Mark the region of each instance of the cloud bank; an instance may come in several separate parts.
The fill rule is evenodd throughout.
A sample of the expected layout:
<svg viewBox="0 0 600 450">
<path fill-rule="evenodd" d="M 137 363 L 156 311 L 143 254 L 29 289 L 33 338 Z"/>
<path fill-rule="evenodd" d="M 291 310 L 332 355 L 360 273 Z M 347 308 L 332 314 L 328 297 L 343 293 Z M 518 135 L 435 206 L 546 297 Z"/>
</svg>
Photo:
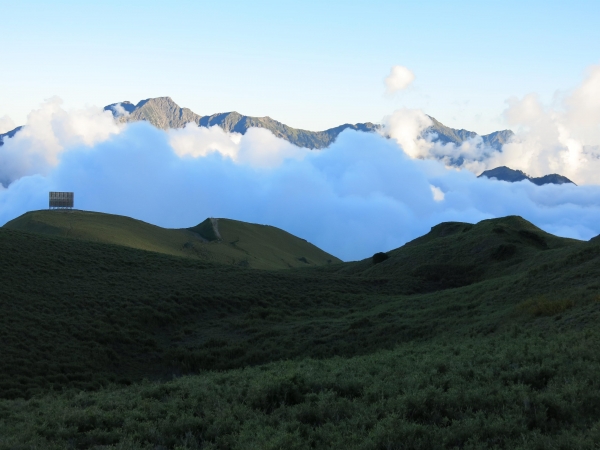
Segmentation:
<svg viewBox="0 0 600 450">
<path fill-rule="evenodd" d="M 9 116 L 5 115 L 6 116 L 0 117 L 0 134 L 6 133 L 7 132 L 12 130 L 17 127 L 16 126 L 14 122 Z"/>
<path fill-rule="evenodd" d="M 308 149 L 300 148 L 282 139 L 278 139 L 268 130 L 261 128 L 251 128 L 243 135 L 239 133 L 225 133 L 219 126 L 205 127 L 198 127 L 193 123 L 189 123 L 182 129 L 174 129 L 168 130 L 169 144 L 178 156 L 195 158 L 204 157 L 212 153 L 217 153 L 237 163 L 244 164 L 249 164 L 256 167 L 275 167 L 279 165 L 286 159 L 294 159 L 301 160 L 307 155 Z"/>
<path fill-rule="evenodd" d="M 165 227 L 190 227 L 209 217 L 223 217 L 277 226 L 303 238 L 345 260 L 365 258 L 376 252 L 389 250 L 425 233 L 434 225 L 444 221 L 476 222 L 488 218 L 517 214 L 552 233 L 586 240 L 600 233 L 600 186 L 547 185 L 539 187 L 525 181 L 513 184 L 477 178 L 472 172 L 446 168 L 441 161 L 415 158 L 412 149 L 402 150 L 397 141 L 375 134 L 345 130 L 330 148 L 319 151 L 300 149 L 262 129 L 249 130 L 245 135 L 228 134 L 218 128 L 189 127 L 165 132 L 142 122 L 119 127 L 105 120 L 104 114 L 90 111 L 80 119 L 80 111 L 66 112 L 54 101 L 32 115 L 33 122 L 26 136 L 33 145 L 28 150 L 21 139 L 9 139 L 0 151 L 5 162 L 12 157 L 18 174 L 7 172 L 14 181 L 0 191 L 0 224 L 30 210 L 47 208 L 48 190 L 75 191 L 76 208 L 126 215 Z M 417 111 L 401 111 L 394 117 L 410 119 L 408 129 L 414 132 L 427 123 Z M 32 154 L 40 156 L 38 172 L 22 170 L 22 160 Z M 12 146 L 27 150 L 24 156 L 17 154 Z"/>
<path fill-rule="evenodd" d="M 385 132 L 399 143 L 412 158 L 436 159 L 449 166 L 464 168 L 478 174 L 486 170 L 505 165 L 537 177 L 552 173 L 559 173 L 579 184 L 600 184 L 600 66 L 594 66 L 589 69 L 585 78 L 579 86 L 563 94 L 551 105 L 544 105 L 536 94 L 529 94 L 520 99 L 512 98 L 508 100 L 504 116 L 508 125 L 516 131 L 514 138 L 499 150 L 485 145 L 479 136 L 468 140 L 461 145 L 436 141 L 436 136 L 425 132 L 432 122 L 421 110 L 399 110 L 384 119 Z"/>
<path fill-rule="evenodd" d="M 58 165 L 60 156 L 64 152 L 74 148 L 91 147 L 97 143 L 107 139 L 112 135 L 117 134 L 123 129 L 114 120 L 111 113 L 97 108 L 90 108 L 68 112 L 61 107 L 62 102 L 58 97 L 47 100 L 39 109 L 32 111 L 28 116 L 27 123 L 12 139 L 5 139 L 4 144 L 0 149 L 0 183 L 5 187 L 21 177 L 28 175 L 40 174 L 45 175 L 54 167 Z"/>
</svg>

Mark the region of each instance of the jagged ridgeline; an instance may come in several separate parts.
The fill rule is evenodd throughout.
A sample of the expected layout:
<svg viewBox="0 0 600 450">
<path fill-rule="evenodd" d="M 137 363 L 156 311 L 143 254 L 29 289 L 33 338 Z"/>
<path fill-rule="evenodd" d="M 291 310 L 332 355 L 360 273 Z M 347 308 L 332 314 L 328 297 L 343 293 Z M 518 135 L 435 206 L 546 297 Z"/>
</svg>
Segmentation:
<svg viewBox="0 0 600 450">
<path fill-rule="evenodd" d="M 129 122 L 146 121 L 159 129 L 182 128 L 188 123 L 194 123 L 199 126 L 208 127 L 216 125 L 228 132 L 235 132 L 243 134 L 251 127 L 256 127 L 268 129 L 276 136 L 298 146 L 311 149 L 320 149 L 330 146 L 342 131 L 349 129 L 365 132 L 373 132 L 380 129 L 381 125 L 369 122 L 352 124 L 345 124 L 322 131 L 312 131 L 294 128 L 268 117 L 256 117 L 246 116 L 234 111 L 203 116 L 196 114 L 188 108 L 181 107 L 169 97 L 159 97 L 143 100 L 136 104 L 127 101 L 107 105 L 104 109 L 111 112 L 118 120 L 125 123 Z M 431 134 L 435 140 L 445 144 L 450 143 L 458 145 L 479 135 L 475 132 L 462 129 L 454 129 L 444 125 L 433 117 L 429 116 L 433 123 L 423 134 Z M 502 145 L 509 141 L 514 134 L 511 130 L 502 130 L 481 136 L 483 143 L 497 150 L 501 150 Z M 23 127 L 18 127 L 8 132 L 0 135 L 0 147 L 5 139 L 11 138 Z"/>
<path fill-rule="evenodd" d="M 81 240 L 113 244 L 170 255 L 195 259 L 210 262 L 263 269 L 284 269 L 292 267 L 307 267 L 341 262 L 338 258 L 325 252 L 304 240 L 275 227 L 225 219 L 207 219 L 195 227 L 183 229 L 166 229 L 124 216 L 76 210 L 70 211 L 58 211 L 42 210 L 27 213 L 7 223 L 3 228 L 65 237 Z"/>
<path fill-rule="evenodd" d="M 431 116 L 427 116 L 432 120 L 433 124 L 432 126 L 425 130 L 424 134 L 429 134 L 434 133 L 436 137 L 432 139 L 443 144 L 452 143 L 456 145 L 460 145 L 464 142 L 470 139 L 476 138 L 478 134 L 472 131 L 461 129 L 454 129 L 446 126 Z M 500 151 L 503 145 L 507 143 L 515 134 L 510 130 L 500 130 L 481 136 L 484 145 Z"/>
<path fill-rule="evenodd" d="M 345 124 L 328 130 L 315 132 L 290 127 L 269 117 L 255 117 L 245 116 L 235 112 L 220 113 L 207 116 L 201 116 L 186 108 L 181 108 L 169 97 L 160 97 L 140 101 L 137 105 L 127 102 L 118 103 L 106 106 L 104 110 L 110 110 L 120 121 L 125 122 L 147 121 L 156 127 L 161 129 L 180 128 L 191 122 L 204 127 L 208 127 L 216 125 L 228 132 L 235 132 L 243 134 L 251 127 L 265 128 L 270 131 L 276 136 L 284 139 L 297 146 L 313 149 L 328 147 L 344 129 L 351 129 L 368 132 L 378 130 L 378 125 L 371 123 Z"/>
<path fill-rule="evenodd" d="M 255 117 L 247 116 L 234 112 L 221 113 L 208 116 L 201 116 L 186 108 L 181 108 L 169 97 L 160 97 L 140 101 L 137 105 L 127 102 L 117 103 L 106 106 L 104 110 L 110 110 L 121 122 L 147 121 L 160 129 L 181 128 L 190 122 L 205 127 L 216 125 L 228 132 L 237 132 L 243 134 L 251 127 L 256 127 L 268 129 L 276 136 L 286 140 L 297 146 L 313 149 L 320 149 L 331 145 L 342 131 L 350 129 L 366 132 L 372 132 L 378 130 L 382 126 L 370 122 L 353 124 L 345 124 L 322 131 L 311 131 L 293 128 L 275 120 L 269 117 Z M 477 136 L 476 132 L 448 127 L 431 117 L 433 124 L 423 134 L 434 133 L 435 139 L 443 143 L 453 143 L 458 145 Z M 509 130 L 504 130 L 481 136 L 484 143 L 498 150 L 515 134 Z"/>
</svg>

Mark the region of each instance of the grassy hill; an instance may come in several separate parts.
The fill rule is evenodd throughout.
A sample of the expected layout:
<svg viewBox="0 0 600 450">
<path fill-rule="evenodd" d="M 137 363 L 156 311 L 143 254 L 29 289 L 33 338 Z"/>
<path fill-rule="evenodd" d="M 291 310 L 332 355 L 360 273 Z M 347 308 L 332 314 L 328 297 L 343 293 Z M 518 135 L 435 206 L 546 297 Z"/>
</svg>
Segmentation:
<svg viewBox="0 0 600 450">
<path fill-rule="evenodd" d="M 556 250 L 580 244 L 577 240 L 557 237 L 547 233 L 518 216 L 510 216 L 502 218 L 482 221 L 475 225 L 457 222 L 446 222 L 433 227 L 429 233 L 412 241 L 401 247 L 386 253 L 381 263 L 373 264 L 373 258 L 334 267 L 330 270 L 370 277 L 391 277 L 402 279 L 407 292 L 435 290 L 466 285 L 483 280 L 521 272 L 545 259 L 548 250 Z M 555 255 L 552 251 L 547 255 Z"/>
<path fill-rule="evenodd" d="M 187 229 L 166 229 L 124 216 L 74 210 L 41 210 L 27 213 L 5 224 L 4 228 L 66 237 L 74 239 L 114 244 L 176 256 L 191 258 L 218 263 L 263 269 L 275 269 L 336 263 L 341 261 L 304 240 L 275 227 L 248 223 L 226 219 L 207 219 L 197 226 Z"/>
<path fill-rule="evenodd" d="M 556 238 L 515 216 L 472 224 L 442 223 L 426 235 L 382 257 L 357 262 L 274 271 L 254 270 L 102 243 L 0 228 L 0 340 L 0 448 L 212 448 L 461 448 L 594 448 L 600 437 L 600 387 L 596 378 L 600 365 L 600 243 Z"/>
</svg>

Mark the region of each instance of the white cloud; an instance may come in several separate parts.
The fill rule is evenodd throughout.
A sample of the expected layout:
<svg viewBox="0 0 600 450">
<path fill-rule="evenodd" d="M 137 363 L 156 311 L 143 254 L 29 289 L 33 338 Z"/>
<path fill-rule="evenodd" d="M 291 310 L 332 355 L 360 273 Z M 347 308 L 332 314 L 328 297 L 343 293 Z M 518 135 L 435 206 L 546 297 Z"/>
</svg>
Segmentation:
<svg viewBox="0 0 600 450">
<path fill-rule="evenodd" d="M 398 65 L 396 65 L 391 68 L 390 74 L 386 77 L 384 81 L 386 88 L 386 94 L 390 95 L 405 89 L 414 81 L 415 77 L 414 73 L 406 67 Z"/>
<path fill-rule="evenodd" d="M 26 175 L 45 174 L 58 164 L 60 155 L 67 149 L 90 147 L 109 138 L 113 135 L 118 134 L 122 128 L 116 124 L 110 112 L 95 108 L 90 108 L 72 111 L 66 111 L 61 107 L 62 101 L 55 96 L 43 103 L 39 109 L 33 111 L 29 114 L 25 125 L 13 138 L 5 139 L 4 144 L 0 149 L 0 183 L 5 186 Z"/>
<path fill-rule="evenodd" d="M 130 113 L 123 107 L 121 103 L 119 103 L 112 105 L 111 108 L 114 112 L 114 116 L 117 117 L 129 116 Z"/>
<path fill-rule="evenodd" d="M 126 215 L 166 227 L 193 226 L 207 217 L 224 217 L 281 227 L 344 259 L 357 259 L 396 247 L 427 232 L 430 227 L 446 220 L 471 222 L 513 214 L 520 215 L 553 234 L 586 239 L 600 233 L 600 186 L 548 185 L 538 187 L 529 182 L 511 183 L 475 178 L 478 172 L 504 164 L 537 176 L 556 171 L 579 183 L 598 184 L 600 169 L 600 93 L 600 68 L 594 67 L 578 88 L 567 95 L 559 107 L 545 106 L 535 94 L 510 100 L 505 116 L 517 132 L 517 137 L 499 152 L 484 145 L 479 136 L 460 145 L 442 144 L 424 133 L 433 122 L 420 110 L 400 109 L 385 119 L 383 135 L 344 131 L 328 149 L 312 151 L 294 146 L 263 129 L 250 128 L 246 134 L 227 133 L 217 127 L 201 128 L 189 124 L 184 129 L 163 131 L 144 123 L 117 126 L 110 113 L 95 109 L 65 112 L 55 98 L 30 114 L 26 128 L 0 148 L 0 178 L 9 187 L 0 190 L 0 224 L 28 210 L 46 207 L 48 190 L 74 190 L 79 208 Z M 470 171 L 448 168 L 452 163 Z"/>
<path fill-rule="evenodd" d="M 215 125 L 209 128 L 205 127 L 198 127 L 195 123 L 190 123 L 181 129 L 174 129 L 168 130 L 169 142 L 176 154 L 181 157 L 188 156 L 195 158 L 205 156 L 212 152 L 217 152 L 232 159 L 236 159 L 239 151 L 239 143 L 241 139 L 241 134 L 237 133 L 226 134 L 220 127 Z"/>
<path fill-rule="evenodd" d="M 531 93 L 520 99 L 513 98 L 509 100 L 505 116 L 509 124 L 517 128 L 517 138 L 503 147 L 503 152 L 493 154 L 487 162 L 488 166 L 508 165 L 513 168 L 522 170 L 534 176 L 540 176 L 550 173 L 561 173 L 579 184 L 600 184 L 600 66 L 594 66 L 588 70 L 587 76 L 577 88 L 566 95 L 563 101 L 556 107 L 544 106 L 537 95 Z"/>
<path fill-rule="evenodd" d="M 431 119 L 424 113 L 420 109 L 404 109 L 396 110 L 393 114 L 384 118 L 383 125 L 384 125 L 383 132 L 397 142 L 407 155 L 413 158 L 424 158 L 428 156 L 433 144 L 422 136 L 423 132 L 432 125 Z"/>
<path fill-rule="evenodd" d="M 480 137 L 469 139 L 459 145 L 451 143 L 444 144 L 436 140 L 435 134 L 424 135 L 431 122 L 421 110 L 401 109 L 384 119 L 384 132 L 396 141 L 411 158 L 436 159 L 449 166 L 464 168 L 478 174 L 485 170 L 505 165 L 513 169 L 521 170 L 533 176 L 542 176 L 553 172 L 566 176 L 578 184 L 600 184 L 600 66 L 594 66 L 588 70 L 587 76 L 577 88 L 567 94 L 557 106 L 545 106 L 536 94 L 529 94 L 520 99 L 514 98 L 507 100 L 508 106 L 504 114 L 507 124 L 516 131 L 516 136 L 502 147 L 502 151 L 485 145 Z"/>
<path fill-rule="evenodd" d="M 461 167 L 477 174 L 486 169 L 486 161 L 496 150 L 485 145 L 480 136 L 468 139 L 460 145 L 452 143 L 442 143 L 436 134 L 427 131 L 433 124 L 432 120 L 420 109 L 405 109 L 396 110 L 392 115 L 384 117 L 382 133 L 395 140 L 403 151 L 412 158 L 421 159 L 435 159 L 450 167 Z"/>
<path fill-rule="evenodd" d="M 249 128 L 244 135 L 237 133 L 228 133 L 218 126 L 206 127 L 198 127 L 193 123 L 189 123 L 182 129 L 168 129 L 169 142 L 177 155 L 181 156 L 202 157 L 214 152 L 219 153 L 223 156 L 230 158 L 235 162 L 247 164 L 257 167 L 271 167 L 279 165 L 286 159 L 302 159 L 308 150 L 297 147 L 285 140 L 274 136 L 270 131 L 262 128 Z"/>
<path fill-rule="evenodd" d="M 13 120 L 7 115 L 0 117 L 0 134 L 6 133 L 7 132 L 12 130 L 17 127 L 16 126 Z"/>
<path fill-rule="evenodd" d="M 431 185 L 430 186 L 432 192 L 433 198 L 436 202 L 444 201 L 445 195 L 443 191 L 438 187 Z"/>
<path fill-rule="evenodd" d="M 122 132 L 81 151 L 72 148 L 61 153 L 58 164 L 43 175 L 24 176 L 0 192 L 0 224 L 29 210 L 47 208 L 47 191 L 52 190 L 72 190 L 76 192 L 76 208 L 126 215 L 162 226 L 177 227 L 193 226 L 208 217 L 223 217 L 277 226 L 297 235 L 346 260 L 368 257 L 376 252 L 389 250 L 427 232 L 432 226 L 444 221 L 476 222 L 483 219 L 514 214 L 520 215 L 548 231 L 567 236 L 586 239 L 600 233 L 600 186 L 553 185 L 537 186 L 527 182 L 508 183 L 478 178 L 468 171 L 448 170 L 440 162 L 411 158 L 398 148 L 397 141 L 373 134 L 345 130 L 331 147 L 323 151 L 294 150 L 303 153 L 303 158 L 278 157 L 267 164 L 255 165 L 254 157 L 261 161 L 263 139 L 239 137 L 236 160 L 224 151 L 175 150 L 170 144 L 177 134 L 156 129 L 146 123 L 136 123 L 127 126 Z M 188 133 L 195 137 L 196 130 L 184 129 L 181 135 Z M 217 146 L 230 145 L 217 140 Z M 254 156 L 245 160 L 244 152 Z M 278 142 L 269 137 L 265 142 Z"/>
</svg>

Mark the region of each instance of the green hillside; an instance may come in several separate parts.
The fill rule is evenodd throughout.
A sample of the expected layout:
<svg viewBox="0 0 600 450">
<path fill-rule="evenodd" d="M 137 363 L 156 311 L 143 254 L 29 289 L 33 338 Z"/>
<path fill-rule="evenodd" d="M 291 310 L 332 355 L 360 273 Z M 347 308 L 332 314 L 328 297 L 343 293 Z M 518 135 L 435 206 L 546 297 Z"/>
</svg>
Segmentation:
<svg viewBox="0 0 600 450">
<path fill-rule="evenodd" d="M 275 271 L 254 270 L 81 239 L 2 228 L 0 232 L 0 340 L 0 449 L 33 448 L 225 449 L 230 448 L 358 448 L 362 449 L 497 448 L 595 448 L 600 438 L 600 387 L 596 378 L 600 367 L 600 241 L 583 242 L 553 237 L 516 216 L 470 224 L 444 223 L 403 247 L 364 261 Z M 224 241 L 233 238 L 226 226 L 218 228 Z M 205 222 L 197 231 L 212 230 Z"/>
<path fill-rule="evenodd" d="M 446 222 L 433 227 L 429 233 L 412 241 L 401 247 L 386 253 L 387 258 L 375 265 L 372 258 L 331 268 L 336 271 L 370 277 L 392 276 L 396 279 L 402 279 L 407 292 L 434 290 L 460 286 L 483 280 L 522 272 L 555 253 L 546 251 L 582 244 L 576 240 L 557 237 L 547 233 L 518 216 L 509 216 L 502 218 L 482 221 L 475 225 L 457 222 Z"/>
<path fill-rule="evenodd" d="M 320 265 L 340 262 L 340 260 L 311 244 L 280 229 L 270 226 L 246 223 L 227 219 L 207 219 L 197 226 L 187 229 L 166 229 L 124 216 L 74 210 L 41 210 L 27 213 L 5 224 L 4 228 L 66 237 L 76 239 L 114 244 L 176 256 L 191 258 L 218 263 L 263 269 L 274 269 Z M 219 234 L 215 234 L 215 226 Z"/>
</svg>

